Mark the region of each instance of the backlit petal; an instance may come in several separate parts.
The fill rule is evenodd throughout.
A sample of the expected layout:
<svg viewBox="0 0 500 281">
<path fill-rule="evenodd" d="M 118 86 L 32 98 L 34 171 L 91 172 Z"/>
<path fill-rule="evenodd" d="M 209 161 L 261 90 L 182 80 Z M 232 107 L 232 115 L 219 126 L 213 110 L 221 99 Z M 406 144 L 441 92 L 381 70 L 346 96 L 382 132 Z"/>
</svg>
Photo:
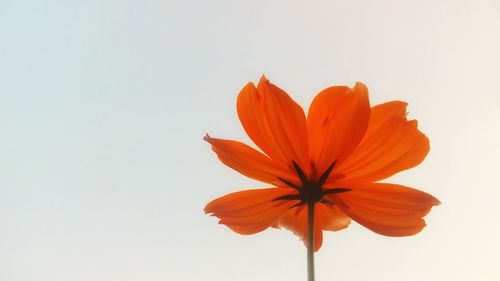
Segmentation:
<svg viewBox="0 0 500 281">
<path fill-rule="evenodd" d="M 243 143 L 231 140 L 212 138 L 207 135 L 204 139 L 212 145 L 212 149 L 217 155 L 221 162 L 241 173 L 251 178 L 264 182 L 277 185 L 280 184 L 279 177 L 294 182 L 298 181 L 296 178 L 288 169 L 281 166 L 263 154 Z"/>
<path fill-rule="evenodd" d="M 354 152 L 344 161 L 335 168 L 345 176 L 344 181 L 377 181 L 388 177 L 400 171 L 411 168 L 419 164 L 425 157 L 429 150 L 429 142 L 426 136 L 417 129 L 417 120 L 408 121 L 406 118 L 406 103 L 395 101 L 373 107 L 367 131 L 361 142 Z"/>
<path fill-rule="evenodd" d="M 241 234 L 253 234 L 264 230 L 275 223 L 294 202 L 288 201 L 273 201 L 275 198 L 292 193 L 291 189 L 287 188 L 276 188 L 248 190 L 231 193 L 214 200 L 207 204 L 205 208 L 205 213 L 211 213 L 220 219 L 219 223 L 224 224 L 234 231 Z"/>
<path fill-rule="evenodd" d="M 288 96 L 284 91 L 272 84 L 264 77 L 262 77 L 257 88 L 251 83 L 241 90 L 239 95 L 237 104 L 238 114 L 241 122 L 248 135 L 259 148 L 272 159 L 279 162 L 293 170 L 292 160 L 296 162 L 302 167 L 307 170 L 306 164 L 308 163 L 309 152 L 308 151 L 306 121 L 303 109 Z"/>
<path fill-rule="evenodd" d="M 319 214 L 321 215 L 322 227 L 323 230 L 336 231 L 341 230 L 347 228 L 350 224 L 351 220 L 342 210 L 342 209 L 337 206 L 333 205 L 332 206 L 323 204 L 318 204 L 319 209 Z"/>
<path fill-rule="evenodd" d="M 314 229 L 314 251 L 318 251 L 322 244 L 323 239 L 322 230 L 339 230 L 349 226 L 349 219 L 345 217 L 342 211 L 332 209 L 322 204 L 315 204 Z M 291 231 L 303 241 L 306 247 L 308 246 L 308 225 L 307 221 L 308 215 L 308 210 L 306 205 L 295 207 L 286 211 L 279 221 L 278 225 Z"/>
<path fill-rule="evenodd" d="M 406 236 L 415 234 L 421 231 L 425 225 L 423 218 L 430 210 L 434 206 L 440 203 L 436 198 L 424 192 L 404 186 L 394 184 L 378 183 L 367 183 L 365 184 L 354 184 L 347 187 L 353 190 L 347 192 L 326 196 L 331 200 L 338 204 L 347 215 L 360 224 L 377 233 L 388 236 Z"/>
<path fill-rule="evenodd" d="M 316 171 L 320 174 L 327 169 L 327 167 L 335 161 L 340 162 L 353 151 L 360 141 L 365 133 L 367 127 L 370 114 L 370 109 L 368 97 L 368 89 L 361 83 L 357 83 L 354 88 L 342 86 L 331 87 L 324 90 L 317 95 L 310 106 L 307 120 L 311 159 L 316 167 Z"/>
</svg>

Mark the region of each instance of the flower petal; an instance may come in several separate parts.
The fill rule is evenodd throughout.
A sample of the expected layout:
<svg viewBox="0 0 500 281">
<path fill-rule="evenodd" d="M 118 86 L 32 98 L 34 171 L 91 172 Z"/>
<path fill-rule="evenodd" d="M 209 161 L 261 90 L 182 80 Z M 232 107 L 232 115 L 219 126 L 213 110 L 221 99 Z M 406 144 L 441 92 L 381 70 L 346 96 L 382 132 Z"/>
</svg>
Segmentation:
<svg viewBox="0 0 500 281">
<path fill-rule="evenodd" d="M 318 251 L 322 244 L 323 238 L 322 231 L 325 230 L 337 231 L 346 228 L 350 222 L 349 216 L 348 218 L 341 209 L 335 206 L 329 206 L 322 204 L 315 204 L 314 223 L 314 251 Z M 278 226 L 283 227 L 291 231 L 303 241 L 306 247 L 308 246 L 308 211 L 307 206 L 302 205 L 295 208 L 292 208 L 286 211 L 279 221 Z"/>
<path fill-rule="evenodd" d="M 337 206 L 333 205 L 331 206 L 323 204 L 318 204 L 319 209 L 320 209 L 318 213 L 321 215 L 322 226 L 322 230 L 337 231 L 347 228 L 350 224 L 351 220 L 342 210 L 342 209 Z"/>
<path fill-rule="evenodd" d="M 400 171 L 408 169 L 417 165 L 424 159 L 429 150 L 429 142 L 426 136 L 417 129 L 417 120 L 408 121 L 406 118 L 406 103 L 397 101 L 393 101 L 373 107 L 367 131 L 362 141 L 353 153 L 344 161 L 336 167 L 336 171 L 341 172 L 345 176 L 344 181 L 377 181 L 388 177 Z"/>
<path fill-rule="evenodd" d="M 381 183 L 366 183 L 364 184 L 354 184 L 347 187 L 353 190 L 346 192 L 328 196 L 328 198 L 336 203 L 350 217 L 362 225 L 377 233 L 388 236 L 404 236 L 413 235 L 421 231 L 425 225 L 423 218 L 430 210 L 432 206 L 440 204 L 439 200 L 431 195 L 421 191 L 400 185 Z"/>
<path fill-rule="evenodd" d="M 351 88 L 344 86 L 337 86 L 328 88 L 319 93 L 313 101 L 310 107 L 307 119 L 311 159 L 316 168 L 316 172 L 320 174 L 330 165 L 335 161 L 339 162 L 351 153 L 362 139 L 367 127 L 370 114 L 370 109 L 368 97 L 368 91 L 365 85 L 361 83 L 356 83 L 355 87 Z"/>
<path fill-rule="evenodd" d="M 269 158 L 256 150 L 247 145 L 237 141 L 214 138 L 207 135 L 203 138 L 212 145 L 212 149 L 217 155 L 221 162 L 235 170 L 251 178 L 264 182 L 277 185 L 281 184 L 279 178 L 287 179 L 287 180 L 298 183 L 298 179 L 287 169 L 279 165 Z"/>
<path fill-rule="evenodd" d="M 260 81 L 257 90 L 251 82 L 239 93 L 237 104 L 238 115 L 243 126 L 248 135 L 257 146 L 272 159 L 279 162 L 293 170 L 292 160 L 296 162 L 302 167 L 307 170 L 308 159 L 309 155 L 307 141 L 307 133 L 305 116 L 303 109 L 288 96 L 284 91 L 272 84 L 263 76 Z"/>
<path fill-rule="evenodd" d="M 286 188 L 281 188 L 275 187 L 275 188 L 247 190 L 231 193 L 214 200 L 207 204 L 205 208 L 205 213 L 211 213 L 220 219 L 219 223 L 224 224 L 234 231 L 241 234 L 253 234 L 264 230 L 273 225 L 294 202 L 288 201 L 273 201 L 275 198 L 293 193 L 293 190 Z"/>
</svg>

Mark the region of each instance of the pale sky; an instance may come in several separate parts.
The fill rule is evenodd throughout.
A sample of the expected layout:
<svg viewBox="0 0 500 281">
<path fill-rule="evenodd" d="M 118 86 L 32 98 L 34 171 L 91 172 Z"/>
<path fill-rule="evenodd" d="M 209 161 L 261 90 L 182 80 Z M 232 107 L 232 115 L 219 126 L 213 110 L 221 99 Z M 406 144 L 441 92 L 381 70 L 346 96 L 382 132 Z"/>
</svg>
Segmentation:
<svg viewBox="0 0 500 281">
<path fill-rule="evenodd" d="M 408 102 L 409 117 L 418 119 L 420 129 L 430 138 L 431 152 L 420 166 L 384 181 L 415 187 L 435 195 L 442 203 L 426 217 L 428 226 L 417 237 L 391 238 L 378 235 L 354 223 L 345 231 L 325 234 L 323 246 L 316 256 L 316 280 L 374 281 L 500 280 L 500 164 L 500 89 L 500 4 L 498 0 L 460 1 L 222 1 L 108 0 L 70 1 L 0 0 L 0 281 L 130 281 L 134 280 L 243 281 L 306 281 L 306 248 L 290 231 L 271 229 L 252 236 L 239 236 L 202 212 L 205 204 L 216 197 L 239 190 L 267 186 L 244 177 L 220 163 L 202 138 L 206 134 L 249 142 L 238 120 L 235 105 L 238 92 L 249 81 L 257 81 L 262 73 L 285 90 L 306 109 L 317 92 L 331 85 L 352 85 L 359 80 L 368 86 L 372 105 L 396 99 Z"/>
</svg>

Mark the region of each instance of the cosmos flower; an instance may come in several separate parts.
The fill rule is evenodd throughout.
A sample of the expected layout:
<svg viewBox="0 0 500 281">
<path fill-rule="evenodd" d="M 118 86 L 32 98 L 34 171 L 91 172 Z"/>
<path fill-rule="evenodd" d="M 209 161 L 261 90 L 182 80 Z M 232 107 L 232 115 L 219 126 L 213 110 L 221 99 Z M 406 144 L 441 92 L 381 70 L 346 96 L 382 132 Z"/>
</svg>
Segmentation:
<svg viewBox="0 0 500 281">
<path fill-rule="evenodd" d="M 425 158 L 429 150 L 429 140 L 417 127 L 417 120 L 406 120 L 406 102 L 393 101 L 370 107 L 367 87 L 361 83 L 356 83 L 354 87 L 334 86 L 321 91 L 313 100 L 306 118 L 303 109 L 282 90 L 262 77 L 257 87 L 249 82 L 240 92 L 237 102 L 238 116 L 247 134 L 260 150 L 255 149 L 241 142 L 204 136 L 222 163 L 248 177 L 273 186 L 265 188 L 246 190 L 228 194 L 212 201 L 206 205 L 205 212 L 220 218 L 220 222 L 239 234 L 253 234 L 271 227 L 288 229 L 301 238 L 307 246 L 311 243 L 315 252 L 322 246 L 322 231 L 336 231 L 347 228 L 353 220 L 372 231 L 385 236 L 405 236 L 417 234 L 426 226 L 423 218 L 439 201 L 429 194 L 403 185 L 379 182 L 399 172 L 416 166 Z"/>
</svg>

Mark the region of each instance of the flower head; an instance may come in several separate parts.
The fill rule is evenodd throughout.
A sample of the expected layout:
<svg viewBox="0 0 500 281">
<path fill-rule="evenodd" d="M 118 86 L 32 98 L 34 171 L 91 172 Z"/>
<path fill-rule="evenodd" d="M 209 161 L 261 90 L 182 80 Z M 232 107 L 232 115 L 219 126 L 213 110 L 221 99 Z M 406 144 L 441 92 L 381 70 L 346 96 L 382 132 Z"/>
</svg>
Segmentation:
<svg viewBox="0 0 500 281">
<path fill-rule="evenodd" d="M 238 116 L 247 134 L 261 151 L 237 141 L 214 138 L 207 135 L 204 139 L 211 144 L 221 162 L 250 178 L 269 184 L 274 187 L 240 191 L 223 196 L 207 204 L 205 211 L 219 218 L 220 222 L 239 234 L 253 234 L 271 227 L 288 229 L 297 235 L 307 244 L 308 204 L 314 207 L 314 251 L 321 247 L 323 230 L 336 231 L 346 228 L 352 219 L 374 232 L 388 236 L 408 236 L 420 232 L 425 225 L 423 218 L 439 201 L 429 194 L 406 186 L 378 182 L 399 172 L 417 166 L 429 152 L 429 139 L 417 129 L 417 120 L 406 120 L 406 102 L 394 101 L 370 107 L 367 88 L 360 82 L 352 88 L 344 86 L 334 86 L 321 91 L 314 99 L 306 116 L 302 108 L 281 89 L 262 77 L 257 87 L 249 82 L 240 92 L 237 102 Z"/>
</svg>

